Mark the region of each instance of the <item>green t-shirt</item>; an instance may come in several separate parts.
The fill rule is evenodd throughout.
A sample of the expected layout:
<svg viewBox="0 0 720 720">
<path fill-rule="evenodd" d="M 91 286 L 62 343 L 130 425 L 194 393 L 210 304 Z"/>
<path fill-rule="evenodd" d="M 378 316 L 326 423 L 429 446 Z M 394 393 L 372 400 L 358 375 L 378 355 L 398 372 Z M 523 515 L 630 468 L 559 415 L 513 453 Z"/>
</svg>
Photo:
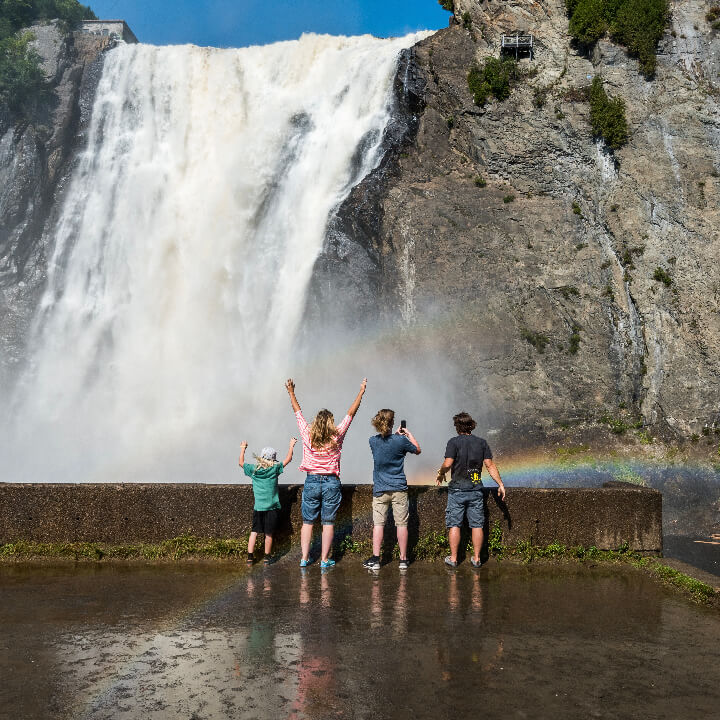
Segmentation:
<svg viewBox="0 0 720 720">
<path fill-rule="evenodd" d="M 258 468 L 253 464 L 245 463 L 243 467 L 245 475 L 252 478 L 252 483 L 254 495 L 254 510 L 259 511 L 264 511 L 274 509 L 280 509 L 280 505 L 278 493 L 278 478 L 284 469 L 282 462 L 267 468 Z"/>
</svg>

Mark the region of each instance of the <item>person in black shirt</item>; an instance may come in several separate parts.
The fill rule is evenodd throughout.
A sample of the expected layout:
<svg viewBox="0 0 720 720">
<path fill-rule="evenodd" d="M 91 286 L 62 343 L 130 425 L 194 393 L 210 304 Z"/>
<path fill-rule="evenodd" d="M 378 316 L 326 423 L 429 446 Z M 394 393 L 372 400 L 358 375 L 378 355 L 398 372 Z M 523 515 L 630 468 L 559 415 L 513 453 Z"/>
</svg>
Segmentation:
<svg viewBox="0 0 720 720">
<path fill-rule="evenodd" d="M 483 542 L 483 530 L 485 518 L 481 476 L 483 464 L 498 485 L 498 495 L 501 500 L 505 500 L 505 489 L 488 445 L 484 439 L 472 434 L 477 424 L 468 413 L 461 412 L 452 418 L 459 436 L 450 439 L 447 444 L 444 461 L 437 474 L 436 484 L 440 485 L 444 481 L 447 471 L 451 470 L 451 480 L 448 486 L 448 498 L 446 512 L 446 519 L 451 553 L 445 559 L 445 563 L 451 567 L 457 567 L 457 555 L 460 542 L 460 527 L 466 515 L 471 529 L 473 549 L 473 556 L 470 561 L 472 566 L 478 569 L 481 565 L 480 554 Z"/>
</svg>

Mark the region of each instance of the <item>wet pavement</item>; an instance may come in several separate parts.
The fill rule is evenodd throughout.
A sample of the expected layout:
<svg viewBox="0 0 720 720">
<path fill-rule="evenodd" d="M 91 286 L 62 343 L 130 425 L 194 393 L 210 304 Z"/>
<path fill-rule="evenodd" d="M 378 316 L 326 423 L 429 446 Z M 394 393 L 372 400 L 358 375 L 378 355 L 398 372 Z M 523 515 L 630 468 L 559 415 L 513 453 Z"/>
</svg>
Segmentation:
<svg viewBox="0 0 720 720">
<path fill-rule="evenodd" d="M 720 534 L 708 536 L 692 537 L 676 536 L 663 536 L 663 557 L 676 559 L 714 575 L 720 577 Z"/>
<path fill-rule="evenodd" d="M 720 613 L 696 605 L 631 568 L 492 564 L 476 573 L 465 562 L 453 573 L 438 563 L 417 562 L 404 574 L 393 563 L 372 574 L 362 569 L 358 557 L 348 557 L 324 574 L 316 564 L 302 573 L 292 555 L 269 567 L 246 568 L 227 564 L 189 564 L 8 565 L 0 566 L 0 718 L 97 718 L 158 720 L 172 718 L 717 718 L 720 712 Z"/>
</svg>

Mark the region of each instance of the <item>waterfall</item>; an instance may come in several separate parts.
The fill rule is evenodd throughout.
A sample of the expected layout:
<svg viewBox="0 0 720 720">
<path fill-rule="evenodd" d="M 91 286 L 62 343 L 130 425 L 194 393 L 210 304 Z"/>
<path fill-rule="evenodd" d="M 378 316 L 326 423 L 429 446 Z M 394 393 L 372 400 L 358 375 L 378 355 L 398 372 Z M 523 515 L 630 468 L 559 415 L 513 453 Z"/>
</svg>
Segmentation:
<svg viewBox="0 0 720 720">
<path fill-rule="evenodd" d="M 242 435 L 267 422 L 267 404 L 281 402 L 282 380 L 294 367 L 288 355 L 302 319 L 306 290 L 332 214 L 349 192 L 380 161 L 382 136 L 392 109 L 392 86 L 398 54 L 426 34 L 390 40 L 305 35 L 297 41 L 240 49 L 120 45 L 107 55 L 93 110 L 86 149 L 73 172 L 62 213 L 53 235 L 46 291 L 39 308 L 26 370 L 12 401 L 5 479 L 35 481 L 221 480 L 238 474 L 231 460 Z M 257 443 L 270 442 L 258 429 Z"/>
</svg>

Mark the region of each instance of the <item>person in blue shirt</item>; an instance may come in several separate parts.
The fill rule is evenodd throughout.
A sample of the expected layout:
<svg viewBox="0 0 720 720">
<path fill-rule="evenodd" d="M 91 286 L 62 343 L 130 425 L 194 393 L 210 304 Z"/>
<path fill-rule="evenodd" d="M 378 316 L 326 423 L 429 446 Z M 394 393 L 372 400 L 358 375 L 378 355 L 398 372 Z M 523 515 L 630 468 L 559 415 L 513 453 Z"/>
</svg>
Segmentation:
<svg viewBox="0 0 720 720">
<path fill-rule="evenodd" d="M 397 537 L 400 553 L 399 568 L 404 571 L 408 566 L 407 550 L 409 506 L 406 477 L 404 470 L 404 461 L 406 453 L 421 454 L 420 446 L 407 428 L 402 427 L 393 433 L 395 411 L 381 408 L 372 420 L 373 425 L 379 433 L 369 439 L 374 461 L 373 480 L 373 555 L 363 563 L 366 568 L 376 570 L 380 568 L 380 554 L 388 508 L 392 505 L 394 519 L 397 530 Z"/>
</svg>

